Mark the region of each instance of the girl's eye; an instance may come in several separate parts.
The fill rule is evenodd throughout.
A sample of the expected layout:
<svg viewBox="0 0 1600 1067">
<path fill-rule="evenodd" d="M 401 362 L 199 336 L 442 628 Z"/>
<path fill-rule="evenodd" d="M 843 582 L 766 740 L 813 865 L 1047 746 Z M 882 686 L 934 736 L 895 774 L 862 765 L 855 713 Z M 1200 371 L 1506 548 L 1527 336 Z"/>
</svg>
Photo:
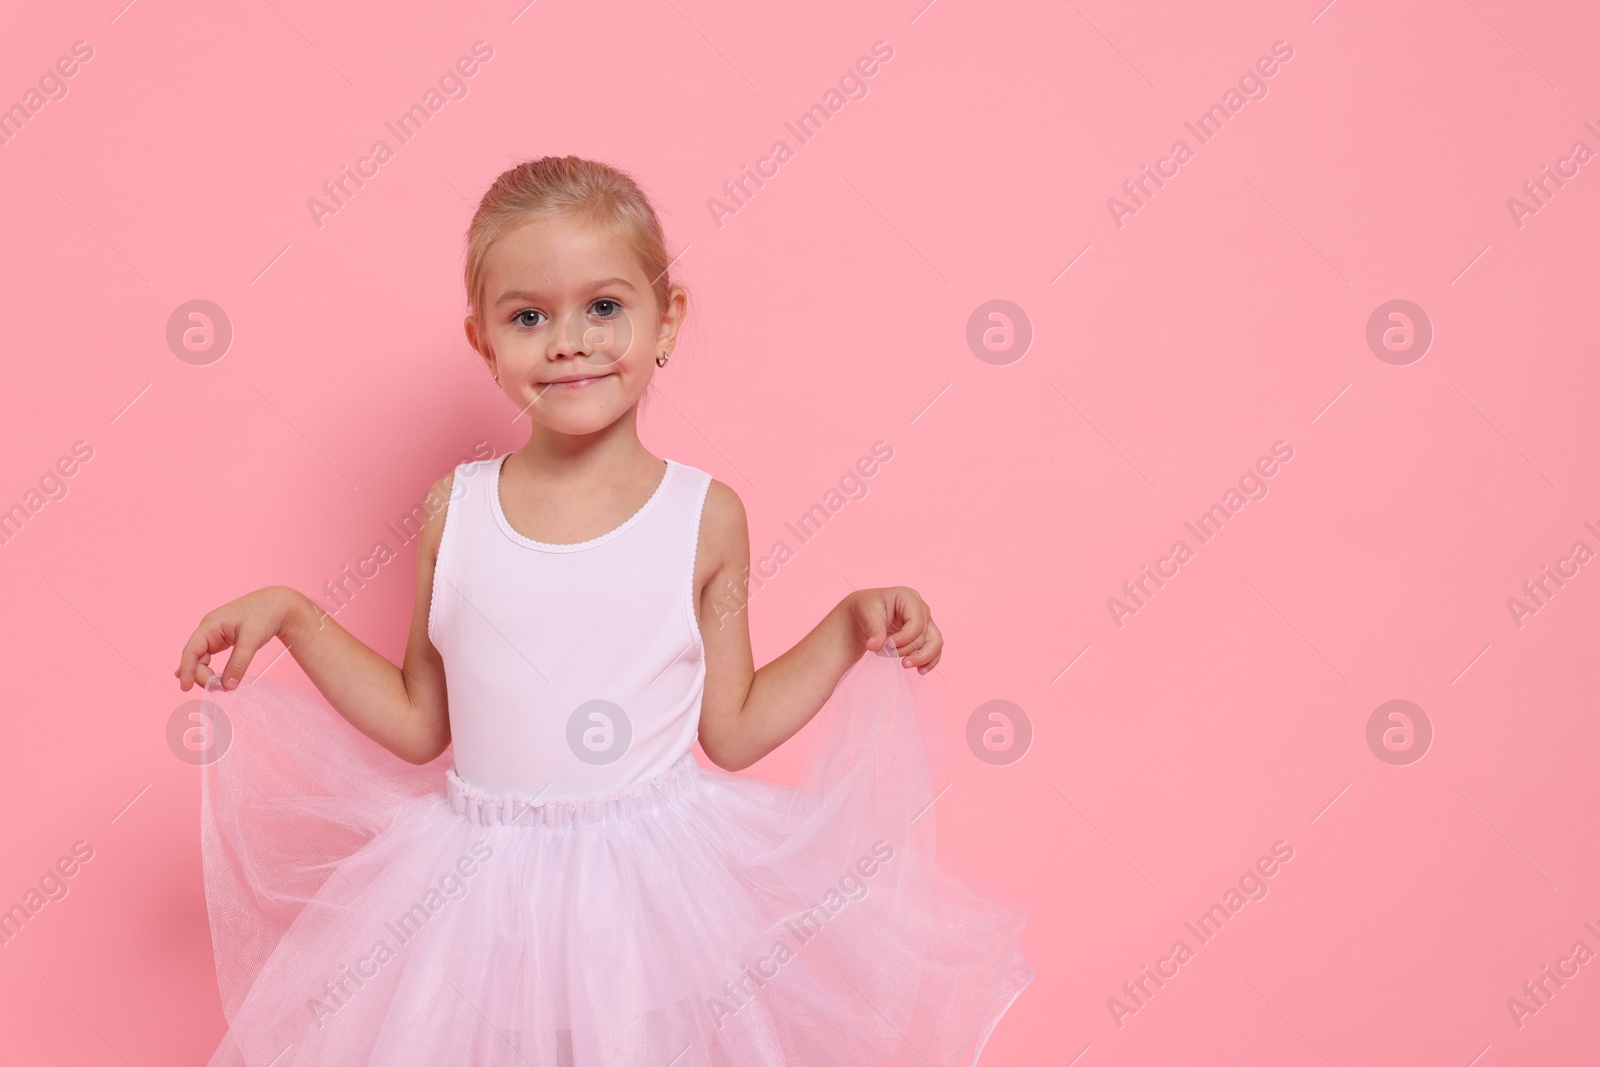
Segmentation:
<svg viewBox="0 0 1600 1067">
<path fill-rule="evenodd" d="M 600 298 L 591 305 L 591 310 L 597 311 L 600 318 L 610 318 L 621 312 L 621 306 L 619 302 L 610 298 Z"/>
<path fill-rule="evenodd" d="M 542 315 L 542 313 L 534 309 L 523 309 L 514 315 L 512 320 L 513 324 L 527 328 L 532 328 L 538 324 L 528 320 L 527 317 L 532 316 Z"/>
</svg>

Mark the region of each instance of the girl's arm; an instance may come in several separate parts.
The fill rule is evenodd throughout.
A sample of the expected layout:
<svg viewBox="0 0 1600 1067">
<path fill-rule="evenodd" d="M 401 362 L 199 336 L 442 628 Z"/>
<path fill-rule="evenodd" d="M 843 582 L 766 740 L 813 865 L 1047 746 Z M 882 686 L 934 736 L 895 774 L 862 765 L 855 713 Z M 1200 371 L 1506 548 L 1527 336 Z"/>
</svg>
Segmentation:
<svg viewBox="0 0 1600 1067">
<path fill-rule="evenodd" d="M 304 595 L 286 586 L 266 587 L 216 609 L 204 617 L 184 649 L 176 674 L 184 691 L 197 682 L 203 686 L 213 673 L 208 666 L 211 654 L 233 647 L 222 676 L 225 689 L 239 685 L 255 653 L 274 637 L 280 638 L 324 698 L 356 728 L 402 759 L 419 764 L 435 759 L 450 742 L 442 660 L 426 634 L 435 565 L 453 474 L 440 479 L 430 491 L 419 539 L 419 569 L 413 619 L 403 667 L 399 668 L 344 629 L 335 619 Z"/>
<path fill-rule="evenodd" d="M 756 671 L 747 626 L 749 546 L 746 516 L 740 499 L 730 487 L 714 479 L 709 489 L 702 518 L 696 565 L 697 610 L 707 661 L 699 740 L 709 759 L 730 772 L 750 766 L 794 735 L 821 709 L 846 671 L 866 652 L 879 650 L 892 634 L 903 665 L 925 673 L 939 662 L 943 641 L 920 594 L 907 587 L 859 590 L 845 597 L 794 647 Z"/>
</svg>

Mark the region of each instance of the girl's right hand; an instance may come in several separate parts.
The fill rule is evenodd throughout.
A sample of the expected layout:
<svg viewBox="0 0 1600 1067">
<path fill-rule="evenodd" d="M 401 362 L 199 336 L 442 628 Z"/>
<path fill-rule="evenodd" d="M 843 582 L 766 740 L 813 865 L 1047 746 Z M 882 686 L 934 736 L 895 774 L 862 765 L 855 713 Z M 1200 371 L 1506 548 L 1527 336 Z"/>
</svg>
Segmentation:
<svg viewBox="0 0 1600 1067">
<path fill-rule="evenodd" d="M 198 682 L 203 688 L 214 675 L 209 666 L 211 655 L 231 647 L 233 651 L 221 676 L 224 688 L 230 690 L 237 687 L 255 653 L 270 640 L 283 634 L 287 625 L 295 619 L 304 599 L 297 591 L 285 586 L 272 586 L 257 590 L 217 608 L 205 615 L 184 648 L 179 666 L 174 673 L 185 692 Z"/>
</svg>

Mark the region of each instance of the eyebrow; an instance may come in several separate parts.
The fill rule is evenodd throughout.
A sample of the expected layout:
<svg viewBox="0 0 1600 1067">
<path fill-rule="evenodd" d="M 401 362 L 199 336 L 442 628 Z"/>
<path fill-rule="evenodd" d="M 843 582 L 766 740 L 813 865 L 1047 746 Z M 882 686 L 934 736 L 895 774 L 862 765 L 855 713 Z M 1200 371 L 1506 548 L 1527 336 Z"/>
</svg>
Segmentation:
<svg viewBox="0 0 1600 1067">
<path fill-rule="evenodd" d="M 521 290 L 514 290 L 503 293 L 496 302 L 502 304 L 513 300 L 522 301 L 535 301 L 542 295 L 536 292 Z M 614 286 L 626 289 L 631 292 L 636 292 L 636 287 L 625 279 L 614 277 L 594 282 L 588 287 L 592 291 Z"/>
</svg>

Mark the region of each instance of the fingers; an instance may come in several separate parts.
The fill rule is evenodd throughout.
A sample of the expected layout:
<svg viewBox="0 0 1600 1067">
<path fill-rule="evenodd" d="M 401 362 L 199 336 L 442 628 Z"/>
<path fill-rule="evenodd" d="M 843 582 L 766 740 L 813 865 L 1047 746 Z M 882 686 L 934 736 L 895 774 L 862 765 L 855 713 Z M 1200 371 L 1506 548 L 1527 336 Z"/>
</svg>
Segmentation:
<svg viewBox="0 0 1600 1067">
<path fill-rule="evenodd" d="M 882 649 L 888 638 L 888 628 L 887 623 L 880 612 L 874 607 L 863 616 L 863 629 L 866 635 L 866 639 L 864 643 L 865 649 L 870 652 L 876 652 Z"/>
<path fill-rule="evenodd" d="M 222 674 L 222 686 L 228 690 L 236 689 L 240 683 L 253 656 L 272 635 L 267 633 L 241 630 L 235 643 L 227 665 Z"/>
<path fill-rule="evenodd" d="M 866 651 L 877 652 L 883 647 L 889 633 L 888 622 L 883 609 L 873 591 L 856 590 L 845 600 L 849 610 L 849 616 L 855 635 Z"/>
<path fill-rule="evenodd" d="M 186 691 L 196 684 L 204 687 L 217 675 L 208 665 L 213 654 L 232 648 L 233 652 L 222 678 L 225 688 L 236 688 L 255 652 L 271 637 L 270 633 L 258 634 L 259 626 L 251 626 L 248 621 L 241 622 L 227 606 L 205 617 L 185 646 L 176 675 L 182 689 Z"/>
<path fill-rule="evenodd" d="M 931 609 L 915 590 L 907 588 L 896 588 L 888 591 L 893 613 L 898 622 L 893 634 L 896 652 L 905 668 L 915 667 L 924 674 L 938 663 L 942 647 L 942 637 L 931 617 Z"/>
<path fill-rule="evenodd" d="M 913 588 L 894 587 L 888 589 L 860 591 L 854 605 L 858 631 L 865 636 L 864 646 L 867 651 L 879 651 L 892 639 L 895 653 L 905 668 L 915 667 L 923 674 L 937 666 L 942 652 L 942 635 L 932 620 L 929 606 Z"/>
<path fill-rule="evenodd" d="M 941 654 L 943 641 L 936 625 L 929 619 L 922 638 L 917 644 L 902 660 L 902 665 L 907 668 L 914 666 L 918 668 L 919 672 L 925 674 L 937 664 Z"/>
<path fill-rule="evenodd" d="M 891 629 L 897 652 L 903 654 L 905 650 L 913 647 L 924 631 L 928 617 L 926 607 L 913 590 L 896 587 L 884 591 L 884 612 L 894 621 Z"/>
<path fill-rule="evenodd" d="M 208 663 L 211 654 L 229 647 L 227 635 L 219 622 L 204 620 L 185 645 L 179 666 L 174 673 L 178 677 L 181 689 L 186 691 L 198 682 L 202 687 L 211 674 L 208 668 L 202 672 L 199 668 Z"/>
</svg>

